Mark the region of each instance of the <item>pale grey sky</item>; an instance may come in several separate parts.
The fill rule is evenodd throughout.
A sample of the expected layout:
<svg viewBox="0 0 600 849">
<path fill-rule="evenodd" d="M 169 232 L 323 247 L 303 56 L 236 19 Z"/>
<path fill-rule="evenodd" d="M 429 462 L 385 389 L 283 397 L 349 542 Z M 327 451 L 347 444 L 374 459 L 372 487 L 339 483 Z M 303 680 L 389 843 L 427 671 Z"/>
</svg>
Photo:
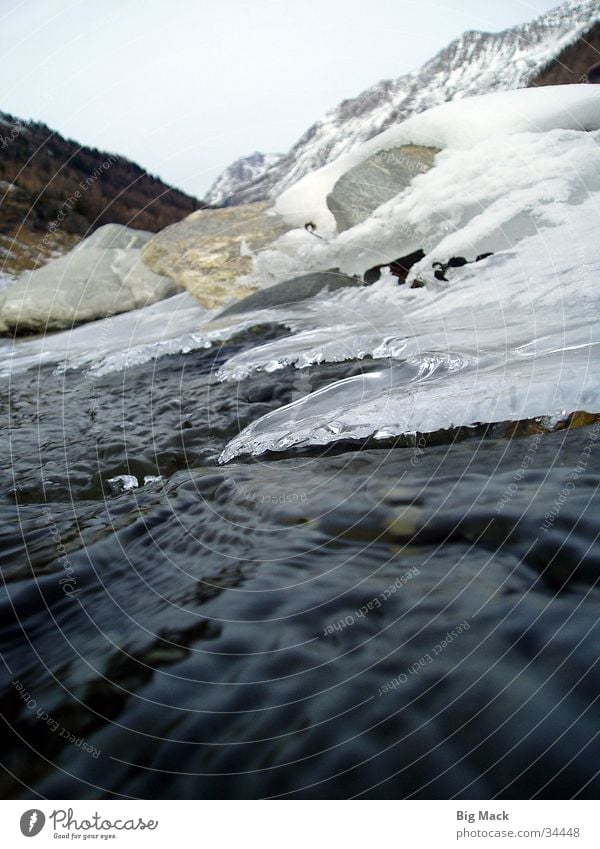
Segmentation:
<svg viewBox="0 0 600 849">
<path fill-rule="evenodd" d="M 449 0 L 437 3 L 421 0 L 142 0 L 0 0 L 0 109 L 20 117 L 41 120 L 64 135 L 85 144 L 128 156 L 153 173 L 195 195 L 202 196 L 218 173 L 236 157 L 256 151 L 286 151 L 313 121 L 345 97 L 351 97 L 376 82 L 414 69 L 467 29 L 495 31 L 529 20 L 559 3 L 540 0 Z"/>
</svg>

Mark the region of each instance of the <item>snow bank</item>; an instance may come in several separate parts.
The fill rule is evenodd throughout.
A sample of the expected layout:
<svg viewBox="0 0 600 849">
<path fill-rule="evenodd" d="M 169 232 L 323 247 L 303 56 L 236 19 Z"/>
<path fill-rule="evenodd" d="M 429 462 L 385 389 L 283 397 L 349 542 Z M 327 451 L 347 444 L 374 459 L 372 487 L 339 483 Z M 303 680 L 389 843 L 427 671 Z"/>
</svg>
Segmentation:
<svg viewBox="0 0 600 849">
<path fill-rule="evenodd" d="M 335 220 L 327 207 L 326 198 L 339 178 L 349 170 L 380 151 L 410 144 L 456 149 L 468 149 L 487 139 L 518 133 L 539 133 L 554 129 L 587 130 L 600 129 L 600 87 L 582 84 L 545 87 L 502 92 L 445 103 L 415 116 L 369 140 L 352 152 L 306 176 L 281 195 L 276 202 L 276 210 L 290 224 L 301 227 L 309 220 L 316 225 L 321 235 L 335 233 Z"/>
<path fill-rule="evenodd" d="M 438 155 L 436 167 L 414 181 L 410 188 L 376 210 L 370 218 L 340 235 L 335 242 L 336 264 L 349 273 L 362 274 L 369 268 L 423 247 L 426 255 L 410 276 L 430 277 L 433 261 L 446 261 L 453 256 L 463 256 L 471 260 L 481 253 L 495 252 L 516 246 L 525 236 L 569 222 L 573 207 L 600 190 L 600 133 L 582 133 L 570 130 L 554 130 L 544 133 L 527 133 L 487 139 L 468 150 L 458 149 L 445 150 Z"/>
<path fill-rule="evenodd" d="M 240 454 L 284 450 L 294 446 L 321 445 L 344 438 L 386 437 L 469 425 L 546 416 L 555 419 L 575 410 L 600 411 L 600 327 L 596 319 L 600 309 L 600 242 L 597 238 L 600 202 L 599 194 L 572 208 L 570 219 L 549 231 L 540 232 L 521 241 L 519 249 L 501 252 L 478 264 L 459 268 L 450 285 L 442 283 L 418 291 L 396 286 L 389 276 L 369 289 L 341 292 L 295 316 L 295 334 L 259 347 L 244 357 L 233 357 L 221 370 L 222 379 L 238 379 L 258 370 L 270 371 L 291 364 L 301 368 L 319 362 L 373 357 L 388 361 L 380 371 L 344 379 L 256 420 L 229 443 L 221 458 L 223 463 Z"/>
<path fill-rule="evenodd" d="M 540 133 L 525 132 L 487 138 L 468 149 L 450 148 L 437 154 L 435 168 L 417 176 L 405 190 L 378 208 L 364 221 L 328 239 L 318 239 L 303 230 L 290 231 L 255 257 L 250 282 L 280 279 L 325 268 L 338 268 L 346 274 L 362 276 L 369 269 L 420 249 L 425 251 L 425 259 L 411 271 L 409 282 L 415 277 L 432 278 L 432 263 L 460 255 L 472 260 L 479 254 L 515 247 L 523 237 L 568 222 L 573 207 L 600 190 L 600 133 L 558 129 Z"/>
</svg>

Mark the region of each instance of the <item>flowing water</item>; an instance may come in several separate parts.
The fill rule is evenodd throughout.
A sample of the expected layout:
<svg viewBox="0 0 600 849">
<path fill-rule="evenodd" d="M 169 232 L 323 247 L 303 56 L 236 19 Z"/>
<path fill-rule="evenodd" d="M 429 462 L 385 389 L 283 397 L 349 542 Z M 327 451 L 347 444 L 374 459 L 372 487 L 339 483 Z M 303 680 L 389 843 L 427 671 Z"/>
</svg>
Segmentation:
<svg viewBox="0 0 600 849">
<path fill-rule="evenodd" d="M 44 340 L 5 344 L 0 400 L 5 424 L 0 501 L 2 544 L 1 651 L 2 791 L 5 796 L 64 798 L 132 797 L 239 798 L 272 797 L 596 797 L 599 791 L 597 730 L 600 551 L 597 544 L 600 468 L 599 425 L 505 438 L 463 429 L 437 446 L 417 435 L 398 444 L 337 438 L 320 447 L 309 442 L 286 452 L 218 460 L 244 427 L 292 402 L 285 415 L 301 424 L 303 398 L 346 380 L 397 384 L 419 376 L 444 382 L 454 373 L 448 360 L 423 363 L 352 355 L 343 362 L 314 361 L 301 371 L 284 363 L 221 380 L 228 368 L 271 346 L 281 348 L 291 333 L 272 313 L 243 322 L 215 345 L 196 331 L 201 308 L 176 298 L 145 311 L 149 324 L 137 323 L 125 355 L 118 347 L 130 319 L 124 316 Z M 157 338 L 172 305 L 178 308 L 178 341 Z"/>
</svg>

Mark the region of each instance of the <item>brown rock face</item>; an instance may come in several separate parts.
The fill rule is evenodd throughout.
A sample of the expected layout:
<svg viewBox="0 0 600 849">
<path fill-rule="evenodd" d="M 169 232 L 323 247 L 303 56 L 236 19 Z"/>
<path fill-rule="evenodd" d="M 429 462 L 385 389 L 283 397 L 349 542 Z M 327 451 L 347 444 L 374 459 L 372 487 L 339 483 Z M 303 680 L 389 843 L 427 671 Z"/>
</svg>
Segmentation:
<svg viewBox="0 0 600 849">
<path fill-rule="evenodd" d="M 251 268 L 251 253 L 268 244 L 289 229 L 280 217 L 272 213 L 269 202 L 260 202 L 232 208 L 196 211 L 182 221 L 165 229 L 144 246 L 142 256 L 145 263 L 157 274 L 166 275 L 182 286 L 205 307 L 214 308 L 230 300 L 244 297 L 256 290 L 236 283 L 239 277 L 248 273 Z"/>
<path fill-rule="evenodd" d="M 598 62 L 600 55 L 600 23 L 596 23 L 582 38 L 566 48 L 554 59 L 530 82 L 530 86 L 555 85 L 585 82 L 585 74 L 591 66 Z"/>
</svg>

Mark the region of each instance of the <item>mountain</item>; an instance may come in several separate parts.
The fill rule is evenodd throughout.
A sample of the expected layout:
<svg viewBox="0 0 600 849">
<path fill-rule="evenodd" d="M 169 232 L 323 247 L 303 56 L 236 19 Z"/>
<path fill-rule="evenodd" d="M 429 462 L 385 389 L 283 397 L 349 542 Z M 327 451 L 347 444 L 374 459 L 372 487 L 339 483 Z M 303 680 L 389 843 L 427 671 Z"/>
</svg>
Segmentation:
<svg viewBox="0 0 600 849">
<path fill-rule="evenodd" d="M 235 196 L 234 204 L 245 202 L 243 196 L 236 196 L 238 188 L 255 182 L 278 163 L 284 154 L 267 154 L 256 152 L 251 155 L 239 158 L 225 169 L 212 185 L 206 196 L 206 202 L 212 205 L 233 205 L 232 200 Z"/>
<path fill-rule="evenodd" d="M 495 34 L 467 31 L 417 70 L 396 79 L 379 82 L 356 97 L 344 101 L 311 126 L 290 151 L 260 175 L 237 181 L 232 177 L 231 166 L 223 174 L 229 174 L 226 199 L 220 195 L 218 202 L 212 188 L 206 198 L 207 202 L 229 205 L 275 197 L 307 173 L 333 160 L 397 122 L 444 102 L 473 95 L 537 85 L 579 82 L 588 67 L 598 60 L 600 49 L 600 19 L 597 0 L 571 0 L 529 22 Z"/>
<path fill-rule="evenodd" d="M 205 206 L 202 202 L 148 174 L 137 164 L 123 157 L 79 145 L 38 122 L 25 122 L 6 113 L 0 113 L 0 273 L 14 275 L 24 270 L 37 267 L 53 256 L 63 253 L 103 224 L 116 223 L 155 232 Z"/>
</svg>

